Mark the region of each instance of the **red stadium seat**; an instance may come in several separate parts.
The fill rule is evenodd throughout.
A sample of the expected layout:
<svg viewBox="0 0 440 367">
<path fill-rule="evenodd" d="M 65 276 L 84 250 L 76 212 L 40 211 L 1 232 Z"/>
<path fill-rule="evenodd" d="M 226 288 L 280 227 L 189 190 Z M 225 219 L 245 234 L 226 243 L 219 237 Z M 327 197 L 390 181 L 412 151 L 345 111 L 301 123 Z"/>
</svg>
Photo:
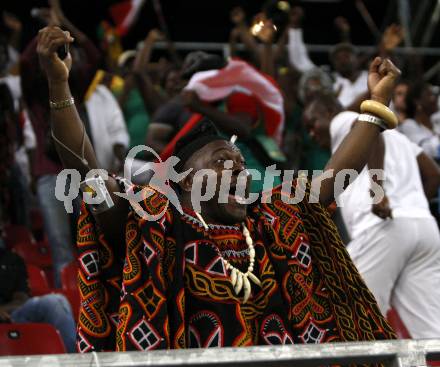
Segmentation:
<svg viewBox="0 0 440 367">
<path fill-rule="evenodd" d="M 32 234 L 26 226 L 18 225 L 8 225 L 4 227 L 5 235 L 5 243 L 9 248 L 13 248 L 16 244 L 21 243 L 32 243 L 33 241 Z"/>
<path fill-rule="evenodd" d="M 35 265 L 41 268 L 47 268 L 52 266 L 52 261 L 49 247 L 46 242 L 33 243 L 29 242 L 23 242 L 17 243 L 13 246 L 12 251 L 13 251 L 22 257 L 26 264 L 30 264 Z"/>
<path fill-rule="evenodd" d="M 78 289 L 72 290 L 66 290 L 62 289 L 60 290 L 56 290 L 56 294 L 57 293 L 63 294 L 66 297 L 69 302 L 71 306 L 74 319 L 76 322 L 78 321 L 80 305 L 80 295 Z"/>
<path fill-rule="evenodd" d="M 62 292 L 70 302 L 75 320 L 77 321 L 79 312 L 80 302 L 80 296 L 78 288 L 77 278 L 78 274 L 78 266 L 76 260 L 64 267 L 61 273 Z"/>
<path fill-rule="evenodd" d="M 44 229 L 44 223 L 43 216 L 39 208 L 31 208 L 29 213 L 31 225 L 31 229 L 33 234 L 37 241 L 39 241 L 43 240 L 45 236 Z"/>
<path fill-rule="evenodd" d="M 78 285 L 77 281 L 78 273 L 78 266 L 75 260 L 63 268 L 61 274 L 61 278 L 62 288 L 65 290 L 77 290 Z"/>
<path fill-rule="evenodd" d="M 388 312 L 387 315 L 387 319 L 388 321 L 395 331 L 399 339 L 411 339 L 411 336 L 408 331 L 406 327 L 400 318 L 398 314 L 395 309 L 391 308 Z"/>
<path fill-rule="evenodd" d="M 63 342 L 57 330 L 52 326 L 48 324 L 38 323 L 26 323 L 24 324 L 0 324 L 0 355 L 24 355 L 47 354 L 56 354 L 67 353 Z"/>
<path fill-rule="evenodd" d="M 29 212 L 30 219 L 32 230 L 33 231 L 38 231 L 43 230 L 44 226 L 44 222 L 42 213 L 41 213 L 40 209 L 36 208 L 31 208 Z"/>
<path fill-rule="evenodd" d="M 50 288 L 44 271 L 36 266 L 31 264 L 27 264 L 27 268 L 29 283 L 30 292 L 32 296 L 39 296 L 53 292 L 51 288 Z"/>
</svg>

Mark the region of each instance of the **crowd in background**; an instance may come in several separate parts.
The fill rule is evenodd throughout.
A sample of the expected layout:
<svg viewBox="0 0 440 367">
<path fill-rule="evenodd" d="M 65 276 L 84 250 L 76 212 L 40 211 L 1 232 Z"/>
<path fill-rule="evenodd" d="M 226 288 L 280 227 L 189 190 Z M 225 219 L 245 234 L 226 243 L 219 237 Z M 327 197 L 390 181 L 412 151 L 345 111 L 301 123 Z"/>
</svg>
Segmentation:
<svg viewBox="0 0 440 367">
<path fill-rule="evenodd" d="M 433 160 L 440 160 L 440 124 L 439 101 L 436 88 L 423 80 L 420 56 L 395 55 L 394 50 L 404 40 L 402 27 L 392 24 L 385 30 L 374 54 L 361 54 L 350 41 L 350 24 L 345 18 L 337 18 L 335 24 L 342 42 L 334 46 L 328 56 L 329 65 L 316 65 L 305 47 L 302 25 L 304 14 L 300 6 L 286 9 L 287 26 L 280 30 L 262 13 L 255 17 L 238 8 L 231 9 L 230 19 L 233 25 L 229 41 L 231 57 L 248 62 L 281 90 L 284 103 L 284 122 L 281 140 L 267 133 L 267 122 L 260 103 L 252 96 L 237 92 L 222 100 L 209 103 L 200 99 L 196 92 L 184 88 L 195 72 L 223 68 L 229 61 L 217 55 L 195 52 L 184 55 L 176 51 L 171 40 L 157 28 L 150 30 L 138 50 L 123 50 L 117 33 L 108 25 L 99 44 L 95 44 L 81 30 L 81 24 L 72 24 L 57 1 L 51 1 L 50 7 L 38 12 L 42 25 L 55 25 L 69 31 L 76 41 L 70 51 L 73 63 L 69 81 L 76 105 L 101 167 L 114 174 L 122 173 L 126 153 L 134 146 L 145 144 L 161 154 L 176 135 L 195 114 L 209 118 L 224 135 L 238 135 L 238 143 L 248 166 L 264 172 L 265 167 L 275 163 L 281 169 L 310 170 L 323 169 L 331 154 L 330 134 L 321 134 L 319 122 L 305 121 L 304 110 L 322 93 L 335 96 L 341 111 L 359 112 L 361 102 L 368 98 L 367 66 L 374 56 L 389 57 L 403 70 L 402 77 L 395 89 L 391 107 L 400 120 L 399 130 Z M 22 322 L 28 318 L 20 315 L 33 297 L 26 283 L 25 267 L 8 242 L 8 229 L 15 226 L 27 227 L 35 241 L 49 244 L 52 263 L 51 281 L 55 290 L 62 287 L 61 271 L 75 260 L 75 223 L 79 210 L 77 206 L 73 215 L 66 213 L 63 203 L 56 198 L 54 192 L 58 174 L 62 169 L 50 130 L 47 80 L 39 67 L 36 38 L 25 44 L 20 44 L 21 22 L 14 15 L 3 13 L 3 30 L 0 36 L 0 230 L 1 264 L 10 264 L 1 271 L 8 275 L 0 278 L 0 321 Z M 41 320 L 52 323 L 61 331 L 68 350 L 72 351 L 74 329 L 70 307 L 60 295 L 46 301 L 53 310 L 59 307 L 62 320 L 48 320 L 41 316 Z M 432 214 L 438 218 L 436 202 L 440 174 L 436 165 L 420 174 L 424 184 L 429 181 L 429 196 Z M 154 51 L 158 41 L 166 41 L 167 51 L 157 58 Z M 35 212 L 43 218 L 44 228 L 39 234 L 35 229 Z M 333 213 L 342 233 L 347 232 L 338 213 Z M 147 162 L 155 157 L 145 155 L 138 158 Z M 353 235 L 349 229 L 345 241 L 349 242 Z M 262 189 L 257 182 L 252 189 L 257 191 Z M 257 30 L 251 24 L 261 24 Z M 28 307 L 31 314 L 36 309 Z"/>
</svg>

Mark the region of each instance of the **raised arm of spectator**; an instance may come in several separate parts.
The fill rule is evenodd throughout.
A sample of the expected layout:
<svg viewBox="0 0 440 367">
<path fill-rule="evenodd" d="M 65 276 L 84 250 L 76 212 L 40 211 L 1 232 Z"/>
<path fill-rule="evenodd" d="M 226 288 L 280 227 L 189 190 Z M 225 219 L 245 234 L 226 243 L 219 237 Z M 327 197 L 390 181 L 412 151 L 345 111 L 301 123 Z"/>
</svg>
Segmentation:
<svg viewBox="0 0 440 367">
<path fill-rule="evenodd" d="M 235 26 L 231 32 L 230 38 L 230 42 L 231 54 L 233 57 L 236 53 L 236 42 L 241 41 L 244 45 L 246 49 L 250 52 L 253 58 L 256 62 L 260 62 L 260 54 L 258 44 L 253 36 L 249 31 L 248 27 L 245 20 L 245 13 L 241 7 L 237 7 L 232 10 L 231 15 L 231 20 Z"/>
<path fill-rule="evenodd" d="M 379 56 L 384 58 L 387 57 L 391 58 L 393 56 L 394 50 L 403 40 L 404 34 L 403 28 L 396 24 L 392 24 L 386 28 L 383 34 L 380 42 L 378 48 Z"/>
<path fill-rule="evenodd" d="M 118 100 L 122 106 L 125 102 L 131 89 L 135 86 L 139 88 L 145 107 L 151 115 L 164 101 L 163 97 L 156 91 L 152 82 L 147 73 L 153 47 L 158 40 L 163 39 L 162 35 L 158 30 L 153 29 L 144 40 L 143 47 L 137 54 L 133 64 L 132 73 L 127 75 L 125 79 L 124 88 L 123 92 Z"/>
<path fill-rule="evenodd" d="M 96 156 L 92 146 L 85 132 L 85 128 L 74 104 L 67 103 L 72 97 L 68 82 L 69 73 L 72 61 L 70 54 L 63 60 L 58 57 L 56 50 L 63 45 L 72 43 L 74 40 L 68 32 L 63 32 L 59 27 L 49 26 L 39 32 L 37 49 L 41 66 L 48 80 L 50 101 L 55 103 L 66 102 L 64 107 L 50 110 L 51 127 L 53 134 L 57 138 L 56 147 L 65 168 L 75 169 L 79 171 L 83 179 L 89 170 L 98 168 Z M 108 241 L 124 241 L 124 228 L 123 224 L 128 210 L 127 202 L 112 193 L 120 190 L 117 182 L 110 176 L 106 184 L 112 196 L 115 206 L 111 209 L 98 215 L 97 218 L 106 236 Z M 88 163 L 84 164 L 81 158 L 85 159 Z"/>
<path fill-rule="evenodd" d="M 351 43 L 351 28 L 349 23 L 347 19 L 341 16 L 340 16 L 335 19 L 334 23 L 339 32 L 340 36 L 340 42 L 347 43 Z"/>
<path fill-rule="evenodd" d="M 310 58 L 303 39 L 303 32 L 301 26 L 301 22 L 303 15 L 303 11 L 301 7 L 296 6 L 291 9 L 290 14 L 290 18 L 287 32 L 288 34 L 288 43 L 287 47 L 290 64 L 294 67 L 300 72 L 306 72 L 316 67 Z"/>
<path fill-rule="evenodd" d="M 88 41 L 88 37 L 80 30 L 67 18 L 62 10 L 59 0 L 49 0 L 50 9 L 53 11 L 60 24 L 60 26 L 67 29 L 75 39 L 76 43 L 82 45 L 83 43 Z"/>
<path fill-rule="evenodd" d="M 77 44 L 83 48 L 87 56 L 87 60 L 89 65 L 91 69 L 95 70 L 98 66 L 100 61 L 101 55 L 99 51 L 91 40 L 67 18 L 62 10 L 60 3 L 60 0 L 48 0 L 51 7 L 51 11 L 54 12 L 55 16 L 59 21 L 60 27 L 64 28 L 69 31 Z"/>
<path fill-rule="evenodd" d="M 373 124 L 361 122 L 357 122 L 335 152 L 326 166 L 319 195 L 319 199 L 322 204 L 326 206 L 330 204 L 334 199 L 334 194 L 335 178 L 340 171 L 347 169 L 352 169 L 360 172 L 367 163 L 373 148 L 377 141 L 380 132 L 380 128 Z M 393 89 L 400 72 L 388 59 L 384 60 L 378 57 L 372 61 L 369 69 L 368 84 L 371 99 L 387 106 L 391 99 Z M 326 178 L 326 171 L 331 170 L 327 174 L 331 173 L 330 177 Z"/>
<path fill-rule="evenodd" d="M 275 78 L 275 63 L 273 51 L 273 41 L 275 34 L 276 29 L 271 20 L 265 22 L 263 27 L 260 32 L 258 32 L 257 36 L 263 43 L 263 49 L 260 55 L 261 60 L 260 63 L 260 70 L 265 73 Z"/>
<path fill-rule="evenodd" d="M 5 25 L 11 32 L 11 34 L 9 38 L 9 45 L 15 49 L 17 51 L 19 51 L 20 47 L 22 30 L 22 24 L 20 20 L 16 17 L 10 13 L 6 12 L 3 12 L 3 21 Z"/>
</svg>

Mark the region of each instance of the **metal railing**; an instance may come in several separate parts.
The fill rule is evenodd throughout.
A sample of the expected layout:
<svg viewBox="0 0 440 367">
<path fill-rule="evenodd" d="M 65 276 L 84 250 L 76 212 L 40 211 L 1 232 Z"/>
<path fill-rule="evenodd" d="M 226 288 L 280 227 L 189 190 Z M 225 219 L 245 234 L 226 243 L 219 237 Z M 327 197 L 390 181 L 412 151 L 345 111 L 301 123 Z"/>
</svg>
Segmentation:
<svg viewBox="0 0 440 367">
<path fill-rule="evenodd" d="M 185 51 L 196 50 L 213 51 L 222 52 L 225 57 L 230 55 L 229 43 L 203 42 L 175 42 L 174 45 L 175 49 Z M 416 54 L 428 56 L 440 56 L 440 48 L 428 47 L 398 47 L 393 51 L 397 54 Z M 333 45 L 317 44 L 307 44 L 306 47 L 310 53 L 329 53 L 333 47 Z M 377 51 L 377 46 L 368 46 L 356 45 L 356 47 L 360 52 L 369 53 L 373 53 Z M 158 42 L 154 47 L 158 49 L 166 49 L 168 45 L 164 42 Z M 244 50 L 245 48 L 243 44 L 237 44 L 237 50 Z M 142 46 L 142 42 L 139 42 L 138 48 Z"/>
<path fill-rule="evenodd" d="M 127 366 L 135 367 L 139 366 L 158 367 L 191 366 L 203 367 L 224 366 L 249 366 L 280 367 L 285 366 L 306 367 L 338 364 L 342 365 L 368 363 L 382 363 L 386 366 L 401 367 L 426 366 L 428 360 L 440 361 L 440 339 L 431 339 L 427 340 L 402 340 L 348 343 L 333 343 L 314 345 L 259 346 L 243 348 L 221 348 L 154 351 L 150 352 L 123 352 L 52 355 L 12 357 L 0 357 L 0 367 L 43 366 L 58 367 L 107 367 L 114 366 L 123 367 Z"/>
</svg>

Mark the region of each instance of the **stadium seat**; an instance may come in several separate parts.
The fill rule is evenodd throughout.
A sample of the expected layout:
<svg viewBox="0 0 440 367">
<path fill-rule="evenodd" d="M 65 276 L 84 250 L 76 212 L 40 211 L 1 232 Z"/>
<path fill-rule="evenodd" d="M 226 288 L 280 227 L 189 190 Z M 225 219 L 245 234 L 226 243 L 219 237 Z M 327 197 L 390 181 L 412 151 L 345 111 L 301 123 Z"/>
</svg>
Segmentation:
<svg viewBox="0 0 440 367">
<path fill-rule="evenodd" d="M 78 321 L 78 316 L 80 304 L 80 296 L 78 288 L 77 278 L 78 274 L 78 267 L 76 261 L 69 263 L 66 267 L 64 267 L 61 273 L 61 278 L 62 288 L 61 292 L 66 296 L 69 301 L 71 305 L 75 320 Z"/>
<path fill-rule="evenodd" d="M 31 208 L 29 213 L 32 233 L 37 241 L 39 241 L 43 240 L 45 236 L 44 233 L 44 223 L 43 216 L 39 208 Z"/>
<path fill-rule="evenodd" d="M 61 276 L 61 278 L 62 288 L 66 290 L 77 290 L 77 286 L 78 266 L 75 260 L 62 269 Z"/>
<path fill-rule="evenodd" d="M 48 281 L 45 274 L 43 270 L 36 266 L 31 264 L 26 264 L 27 268 L 29 283 L 30 292 L 32 296 L 39 296 L 53 292 L 49 286 Z"/>
<path fill-rule="evenodd" d="M 8 248 L 13 248 L 16 244 L 21 243 L 32 243 L 33 241 L 32 234 L 26 226 L 18 225 L 8 225 L 4 227 L 5 237 L 5 242 Z"/>
<path fill-rule="evenodd" d="M 73 290 L 57 289 L 56 292 L 62 294 L 66 297 L 69 302 L 71 306 L 74 319 L 76 322 L 78 321 L 80 305 L 80 295 L 78 289 Z"/>
<path fill-rule="evenodd" d="M 23 324 L 0 324 L 0 355 L 24 355 L 47 354 L 54 354 L 67 353 L 63 342 L 57 330 L 52 325 L 41 323 L 27 323 Z"/>
<path fill-rule="evenodd" d="M 387 315 L 387 319 L 388 321 L 395 331 L 399 339 L 411 339 L 411 337 L 406 327 L 395 309 L 391 308 L 388 312 Z"/>
<path fill-rule="evenodd" d="M 12 251 L 16 253 L 22 257 L 26 264 L 30 264 L 35 265 L 41 268 L 48 268 L 52 266 L 52 261 L 48 244 L 44 242 L 33 243 L 28 241 L 24 242 L 25 241 L 14 244 Z"/>
</svg>

